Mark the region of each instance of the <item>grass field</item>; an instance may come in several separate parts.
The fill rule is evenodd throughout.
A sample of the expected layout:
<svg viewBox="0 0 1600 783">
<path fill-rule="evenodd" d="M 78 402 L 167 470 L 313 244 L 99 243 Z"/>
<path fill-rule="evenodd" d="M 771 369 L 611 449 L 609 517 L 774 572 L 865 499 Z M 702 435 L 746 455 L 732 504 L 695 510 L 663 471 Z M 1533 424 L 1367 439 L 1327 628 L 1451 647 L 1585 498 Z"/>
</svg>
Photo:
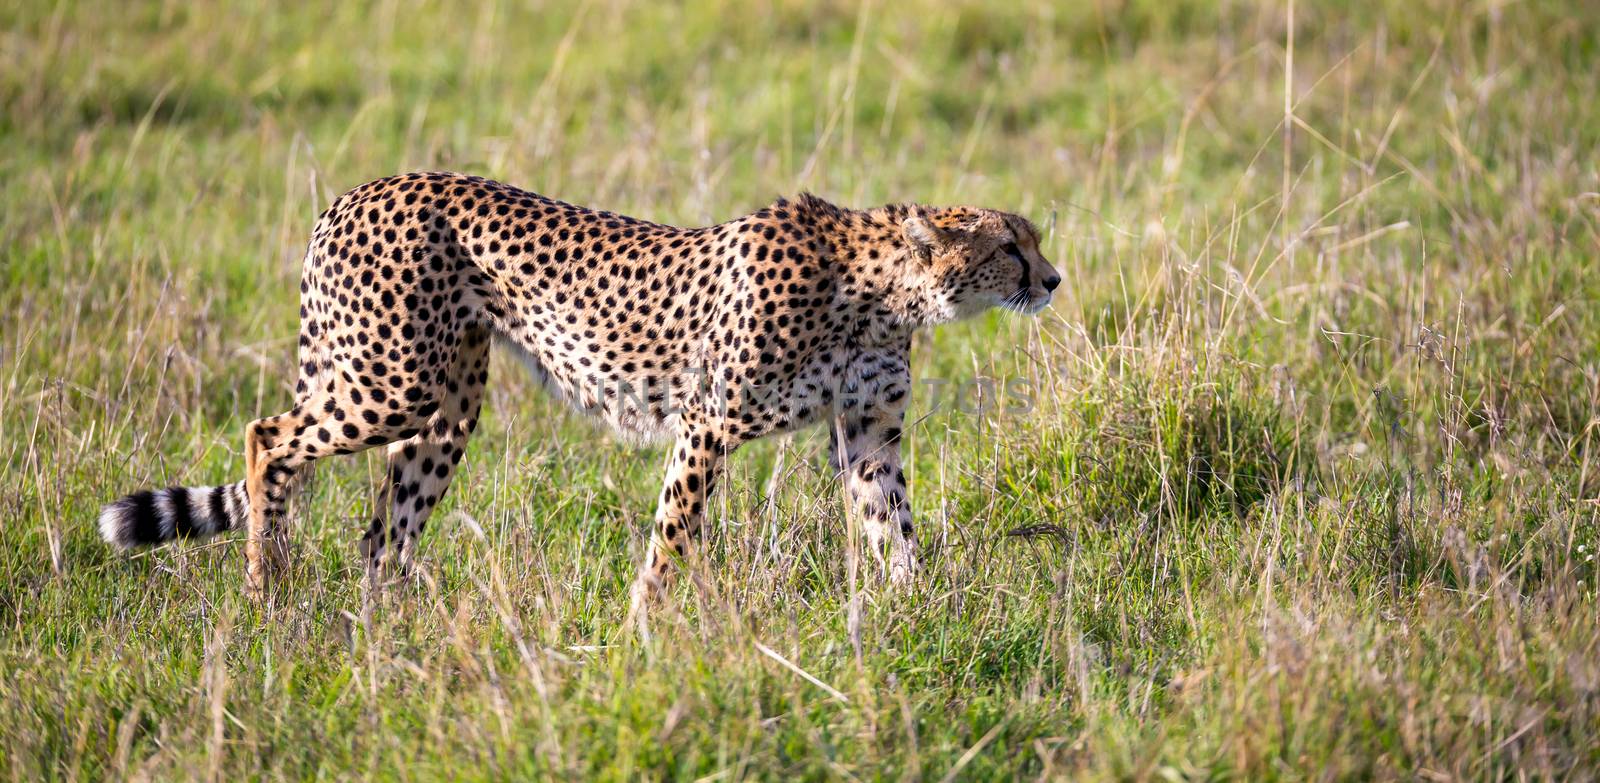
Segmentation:
<svg viewBox="0 0 1600 783">
<path fill-rule="evenodd" d="M 1550 1 L 1285 2 L 1118 0 L 1076 3 L 827 2 L 341 3 L 296 12 L 279 3 L 62 2 L 0 7 L 0 774 L 15 780 L 121 778 L 637 779 L 1593 779 L 1600 775 L 1600 451 L 1600 6 Z M 142 486 L 229 482 L 243 477 L 242 424 L 289 407 L 300 261 L 314 217 L 339 192 L 381 175 L 423 167 L 475 172 L 577 202 L 678 224 L 716 223 L 805 188 L 856 207 L 906 199 L 1010 208 L 1051 229 L 1047 248 L 1067 282 L 1037 320 L 1001 313 L 918 337 L 916 376 L 946 383 L 915 402 L 906 455 L 927 571 L 917 588 L 895 593 L 871 570 L 851 588 L 845 518 L 819 433 L 741 450 L 715 500 L 699 579 L 680 584 L 646 645 L 624 626 L 628 585 L 645 543 L 663 452 L 625 448 L 548 400 L 507 356 L 496 355 L 485 422 L 425 541 L 415 583 L 369 598 L 355 548 L 382 463 L 374 454 L 322 463 L 294 513 L 294 567 L 270 604 L 245 600 L 239 538 L 115 555 L 93 529 L 98 505 Z M 982 405 L 981 380 L 1021 383 L 1032 405 Z"/>
</svg>

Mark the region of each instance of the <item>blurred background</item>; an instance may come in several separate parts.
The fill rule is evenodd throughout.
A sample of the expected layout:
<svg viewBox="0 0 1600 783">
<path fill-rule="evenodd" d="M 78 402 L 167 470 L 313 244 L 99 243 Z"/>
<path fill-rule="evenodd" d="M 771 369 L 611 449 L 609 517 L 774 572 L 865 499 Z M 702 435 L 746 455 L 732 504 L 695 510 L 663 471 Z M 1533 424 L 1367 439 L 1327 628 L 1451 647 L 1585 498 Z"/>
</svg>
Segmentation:
<svg viewBox="0 0 1600 783">
<path fill-rule="evenodd" d="M 1600 107 L 1600 5 L 1539 0 L 947 2 L 390 2 L 313 5 L 238 2 L 19 2 L 0 8 L 0 666 L 0 773 L 19 779 L 84 776 L 897 777 L 1589 778 L 1600 763 L 1600 638 L 1594 592 L 1600 481 L 1591 450 L 1600 406 Z M 862 626 L 848 627 L 843 520 L 814 435 L 742 451 L 712 519 L 706 575 L 647 647 L 624 634 L 625 592 L 654 501 L 660 454 L 609 444 L 497 356 L 486 423 L 423 548 L 423 573 L 398 610 L 366 601 L 354 546 L 381 459 L 322 467 L 298 514 L 296 567 L 277 603 L 255 608 L 240 597 L 238 540 L 114 557 L 91 526 L 98 504 L 145 485 L 231 482 L 242 472 L 242 424 L 290 400 L 300 258 L 315 216 L 341 191 L 386 174 L 439 167 L 488 176 L 565 200 L 679 225 L 718 223 L 804 189 L 851 207 L 905 201 L 1007 208 L 1041 224 L 1065 284 L 1037 320 L 998 314 L 918 338 L 919 377 L 1023 379 L 1036 394 L 1026 416 L 919 400 L 906 446 L 928 581 L 912 598 L 890 599 L 867 572 Z M 758 650 L 757 641 L 838 690 L 837 700 Z"/>
</svg>

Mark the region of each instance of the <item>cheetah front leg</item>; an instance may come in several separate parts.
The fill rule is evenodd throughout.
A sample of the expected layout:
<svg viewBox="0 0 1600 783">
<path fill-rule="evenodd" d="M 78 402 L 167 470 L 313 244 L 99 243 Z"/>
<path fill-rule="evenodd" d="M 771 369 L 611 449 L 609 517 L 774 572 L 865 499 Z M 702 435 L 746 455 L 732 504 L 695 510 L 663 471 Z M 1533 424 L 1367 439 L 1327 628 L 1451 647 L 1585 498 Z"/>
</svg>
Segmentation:
<svg viewBox="0 0 1600 783">
<path fill-rule="evenodd" d="M 894 585 L 908 584 L 918 571 L 913 521 L 900 454 L 900 443 L 904 414 L 903 407 L 881 404 L 848 410 L 840 417 L 844 430 L 841 435 L 836 426 L 832 434 L 833 464 L 843 472 L 843 480 L 851 503 L 859 513 L 868 548 Z"/>
<path fill-rule="evenodd" d="M 688 559 L 692 554 L 692 545 L 700 536 L 707 503 L 725 454 L 721 440 L 709 430 L 694 430 L 678 436 L 665 474 L 647 554 L 633 587 L 631 614 L 642 622 L 649 604 L 659 599 L 668 586 L 674 560 Z"/>
</svg>

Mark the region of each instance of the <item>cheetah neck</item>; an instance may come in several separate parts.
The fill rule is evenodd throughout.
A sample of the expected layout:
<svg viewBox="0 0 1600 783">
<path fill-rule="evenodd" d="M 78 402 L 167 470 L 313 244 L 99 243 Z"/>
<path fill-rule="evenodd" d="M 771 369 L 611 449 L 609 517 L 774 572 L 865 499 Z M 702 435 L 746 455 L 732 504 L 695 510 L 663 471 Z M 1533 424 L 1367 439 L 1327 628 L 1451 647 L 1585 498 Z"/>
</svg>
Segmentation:
<svg viewBox="0 0 1600 783">
<path fill-rule="evenodd" d="M 881 327 L 889 338 L 898 333 L 955 320 L 955 308 L 936 278 L 906 243 L 899 225 L 907 215 L 928 209 L 917 205 L 894 204 L 867 210 L 847 210 L 848 215 L 834 232 L 839 254 L 847 266 L 849 278 L 867 298 L 875 300 L 877 317 L 884 321 Z"/>
</svg>

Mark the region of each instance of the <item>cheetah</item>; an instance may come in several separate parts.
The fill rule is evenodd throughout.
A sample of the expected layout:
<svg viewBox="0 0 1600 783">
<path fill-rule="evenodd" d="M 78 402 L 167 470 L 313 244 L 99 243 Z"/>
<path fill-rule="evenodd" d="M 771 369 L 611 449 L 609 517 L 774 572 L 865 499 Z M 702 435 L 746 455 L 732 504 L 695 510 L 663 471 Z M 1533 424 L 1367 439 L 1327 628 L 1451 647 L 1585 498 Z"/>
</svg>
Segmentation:
<svg viewBox="0 0 1600 783">
<path fill-rule="evenodd" d="M 781 199 L 742 218 L 704 228 L 679 228 L 565 203 L 482 177 L 427 171 L 378 179 L 337 197 L 315 225 L 303 263 L 295 402 L 289 411 L 254 421 L 245 430 L 245 478 L 229 485 L 140 491 L 105 506 L 98 519 L 102 537 L 122 549 L 246 528 L 245 591 L 257 599 L 286 558 L 285 507 L 297 477 L 313 460 L 382 446 L 388 453 L 381 498 L 359 546 L 369 577 L 406 572 L 430 514 L 446 491 L 478 420 L 493 343 L 506 345 L 551 392 L 629 440 L 672 442 L 647 550 L 632 590 L 634 604 L 654 602 L 668 586 L 674 563 L 692 555 L 723 460 L 744 442 L 828 420 L 834 459 L 871 551 L 892 584 L 907 582 L 918 572 L 916 538 L 899 451 L 911 388 L 909 353 L 913 331 L 1001 307 L 1030 315 L 1045 309 L 1061 278 L 1041 252 L 1039 230 L 1018 215 L 989 209 L 898 204 L 863 210 L 840 207 L 811 194 Z"/>
</svg>

